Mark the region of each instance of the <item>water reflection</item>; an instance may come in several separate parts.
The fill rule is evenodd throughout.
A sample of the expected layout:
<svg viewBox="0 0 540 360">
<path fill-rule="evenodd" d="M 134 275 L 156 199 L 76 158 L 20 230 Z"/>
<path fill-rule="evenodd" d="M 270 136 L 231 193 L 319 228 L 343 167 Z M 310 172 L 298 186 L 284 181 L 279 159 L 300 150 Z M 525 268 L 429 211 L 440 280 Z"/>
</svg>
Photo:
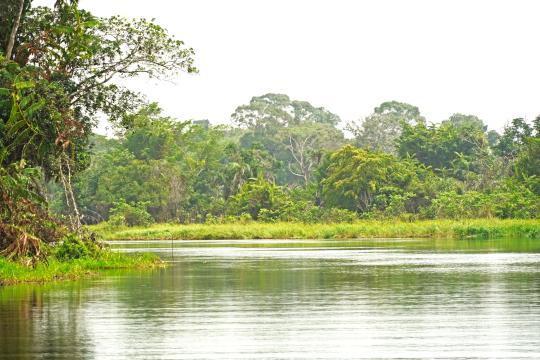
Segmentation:
<svg viewBox="0 0 540 360">
<path fill-rule="evenodd" d="M 290 241 L 177 242 L 172 250 L 170 242 L 128 242 L 117 245 L 128 251 L 149 250 L 156 251 L 173 263 L 169 268 L 150 272 L 117 272 L 95 280 L 40 286 L 22 286 L 0 289 L 0 352 L 4 358 L 64 358 L 75 359 L 98 358 L 125 359 L 271 359 L 422 358 L 540 358 L 540 242 L 522 241 L 359 241 Z"/>
</svg>

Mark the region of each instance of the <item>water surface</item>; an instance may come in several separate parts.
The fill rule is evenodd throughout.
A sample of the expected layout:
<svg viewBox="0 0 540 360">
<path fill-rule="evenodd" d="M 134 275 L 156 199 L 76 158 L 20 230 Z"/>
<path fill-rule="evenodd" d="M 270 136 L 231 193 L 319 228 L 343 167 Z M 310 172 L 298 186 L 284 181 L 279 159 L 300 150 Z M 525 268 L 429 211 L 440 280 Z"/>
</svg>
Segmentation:
<svg viewBox="0 0 540 360">
<path fill-rule="evenodd" d="M 290 240 L 191 241 L 131 241 L 113 243 L 121 251 L 154 251 L 171 263 L 168 268 L 152 271 L 117 271 L 95 279 L 38 286 L 13 286 L 0 289 L 0 358 L 27 359 L 283 359 L 416 359 L 420 358 L 463 359 L 540 359 L 540 241 L 521 240 L 477 241 L 398 240 L 342 241 Z"/>
</svg>

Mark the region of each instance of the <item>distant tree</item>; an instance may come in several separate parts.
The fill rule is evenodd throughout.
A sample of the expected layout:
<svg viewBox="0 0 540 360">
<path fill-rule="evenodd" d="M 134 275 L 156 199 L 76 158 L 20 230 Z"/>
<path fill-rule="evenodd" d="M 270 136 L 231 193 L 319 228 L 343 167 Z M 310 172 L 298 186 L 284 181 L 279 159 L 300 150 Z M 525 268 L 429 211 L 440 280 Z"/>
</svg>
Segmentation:
<svg viewBox="0 0 540 360">
<path fill-rule="evenodd" d="M 384 152 L 376 152 L 348 145 L 330 155 L 327 167 L 324 171 L 325 176 L 322 181 L 322 193 L 325 206 L 338 207 L 360 212 L 367 212 L 375 205 L 377 196 L 389 192 L 404 194 L 415 175 L 407 161 L 400 161 L 392 155 Z"/>
<path fill-rule="evenodd" d="M 226 200 L 237 193 L 244 183 L 251 179 L 260 177 L 272 182 L 275 182 L 275 175 L 278 165 L 276 159 L 269 154 L 264 148 L 256 144 L 249 148 L 243 148 L 234 143 L 230 143 L 225 147 L 221 162 L 223 167 L 224 183 L 224 199 Z"/>
<path fill-rule="evenodd" d="M 420 115 L 418 108 L 409 104 L 393 101 L 383 103 L 374 109 L 374 113 L 362 120 L 359 124 L 355 123 L 348 124 L 348 130 L 352 132 L 355 138 L 355 142 L 357 146 L 374 150 L 383 151 L 389 153 L 396 153 L 396 146 L 395 142 L 400 135 L 404 125 L 414 125 L 418 123 L 425 123 L 424 117 Z"/>
<path fill-rule="evenodd" d="M 487 127 L 481 119 L 474 115 L 467 115 L 459 113 L 455 113 L 449 117 L 449 119 L 443 121 L 442 124 L 449 123 L 457 127 L 476 128 L 481 130 L 486 133 Z"/>
<path fill-rule="evenodd" d="M 322 123 L 303 123 L 303 124 L 282 129 L 280 133 L 282 141 L 290 154 L 286 159 L 288 169 L 291 174 L 302 179 L 305 186 L 309 185 L 313 172 L 320 163 L 324 153 L 338 149 L 344 142 L 343 132 L 327 124 Z"/>
<path fill-rule="evenodd" d="M 504 127 L 503 133 L 500 137 L 495 149 L 497 154 L 508 159 L 514 159 L 520 152 L 527 138 L 532 136 L 533 132 L 533 128 L 522 118 L 516 118 Z"/>
<path fill-rule="evenodd" d="M 486 134 L 488 142 L 491 148 L 494 149 L 497 145 L 499 141 L 501 136 L 498 132 L 494 130 L 490 130 Z"/>
<path fill-rule="evenodd" d="M 340 120 L 338 116 L 321 107 L 317 108 L 305 101 L 291 101 L 287 95 L 270 93 L 268 94 L 252 98 L 249 104 L 237 107 L 235 111 L 231 116 L 232 121 L 238 126 L 245 128 L 257 128 L 262 129 L 280 126 L 289 126 L 302 123 L 307 121 L 317 123 L 322 123 L 329 124 L 334 126 L 338 124 Z"/>
<path fill-rule="evenodd" d="M 287 201 L 287 197 L 283 189 L 275 184 L 260 177 L 259 178 L 250 180 L 242 185 L 239 192 L 232 198 L 229 204 L 229 213 L 236 215 L 241 215 L 245 213 L 249 214 L 253 220 L 257 220 L 262 210 L 269 212 L 278 212 L 280 207 Z"/>
<path fill-rule="evenodd" d="M 317 108 L 305 101 L 291 101 L 287 95 L 279 94 L 268 94 L 258 97 L 254 97 L 248 105 L 239 106 L 232 116 L 233 121 L 245 131 L 240 140 L 240 144 L 243 148 L 260 147 L 276 159 L 275 160 L 282 165 L 275 178 L 279 184 L 295 184 L 299 183 L 306 185 L 310 180 L 312 173 L 319 162 L 322 152 L 336 149 L 344 143 L 343 132 L 334 126 L 339 122 L 339 117 L 321 107 Z"/>
<path fill-rule="evenodd" d="M 516 172 L 518 177 L 522 181 L 538 195 L 540 195 L 540 116 L 537 116 L 533 122 L 531 129 L 530 136 L 526 137 L 521 140 L 523 142 L 520 146 L 520 150 L 516 160 Z"/>
<path fill-rule="evenodd" d="M 487 139 L 483 129 L 474 124 L 467 123 L 457 126 L 450 122 L 446 122 L 439 125 L 428 125 L 421 123 L 414 126 L 409 125 L 405 125 L 402 133 L 397 142 L 398 146 L 398 154 L 403 158 L 410 156 L 440 172 L 451 169 L 459 178 L 462 171 L 466 172 L 472 170 L 471 165 L 475 159 L 483 155 L 487 150 Z"/>
</svg>

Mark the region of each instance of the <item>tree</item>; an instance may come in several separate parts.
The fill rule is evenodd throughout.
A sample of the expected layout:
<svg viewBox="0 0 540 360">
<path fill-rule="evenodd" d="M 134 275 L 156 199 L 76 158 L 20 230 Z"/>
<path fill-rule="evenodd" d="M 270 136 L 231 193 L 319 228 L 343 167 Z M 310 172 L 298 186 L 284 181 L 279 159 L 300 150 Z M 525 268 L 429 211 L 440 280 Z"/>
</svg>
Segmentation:
<svg viewBox="0 0 540 360">
<path fill-rule="evenodd" d="M 397 141 L 398 147 L 397 149 L 399 156 L 403 158 L 411 156 L 426 165 L 441 173 L 447 170 L 452 170 L 455 176 L 463 178 L 460 172 L 473 170 L 472 163 L 478 158 L 484 156 L 488 149 L 486 136 L 483 130 L 474 124 L 464 124 L 457 126 L 451 122 L 445 122 L 438 125 L 428 125 L 421 123 L 414 126 L 409 125 L 405 125 L 402 133 Z"/>
<path fill-rule="evenodd" d="M 476 128 L 481 130 L 486 133 L 487 127 L 481 119 L 474 115 L 467 115 L 459 113 L 455 113 L 449 117 L 449 119 L 443 121 L 442 124 L 448 123 L 453 125 L 457 127 Z"/>
<path fill-rule="evenodd" d="M 236 195 L 232 197 L 229 205 L 231 214 L 240 215 L 246 213 L 250 215 L 252 219 L 257 220 L 262 210 L 279 213 L 279 208 L 285 204 L 287 197 L 282 188 L 271 182 L 269 182 L 260 177 L 256 179 L 252 179 L 244 184 Z"/>
<path fill-rule="evenodd" d="M 249 148 L 243 148 L 234 143 L 230 143 L 225 146 L 224 154 L 221 160 L 224 176 L 224 200 L 228 200 L 232 196 L 238 193 L 243 184 L 249 180 L 261 177 L 268 181 L 275 182 L 275 175 L 278 165 L 276 159 L 269 154 L 262 146 L 255 145 Z"/>
<path fill-rule="evenodd" d="M 4 121 L 4 139 L 9 145 L 4 147 L 3 163 L 8 163 L 24 158 L 32 165 L 42 167 L 47 176 L 59 179 L 65 189 L 72 219 L 72 227 L 79 227 L 78 211 L 71 186 L 71 180 L 75 173 L 87 165 L 87 154 L 88 138 L 97 115 L 102 112 L 108 115 L 111 120 L 118 121 L 142 102 L 137 95 L 111 82 L 114 77 L 130 77 L 142 74 L 152 77 L 160 78 L 181 71 L 194 72 L 192 50 L 184 47 L 182 42 L 169 37 L 164 29 L 150 22 L 139 20 L 132 23 L 119 17 L 97 18 L 83 10 L 79 10 L 76 3 L 58 2 L 55 9 L 43 8 L 31 9 L 22 23 L 20 31 L 20 44 L 14 57 L 25 60 L 19 62 L 19 66 L 8 61 L 3 64 L 9 75 L 3 79 L 12 100 L 10 115 Z"/>
<path fill-rule="evenodd" d="M 301 178 L 305 186 L 309 184 L 313 173 L 317 166 L 319 166 L 324 152 L 336 150 L 344 143 L 343 133 L 339 130 L 327 124 L 311 123 L 306 123 L 285 128 L 280 131 L 280 135 L 289 153 L 289 157 L 285 159 L 289 172 L 293 175 Z"/>
<path fill-rule="evenodd" d="M 16 9 L 14 20 L 6 26 L 10 20 L 0 22 L 0 34 L 5 39 L 6 29 L 10 29 L 5 49 L 10 58 L 0 58 L 0 166 L 4 168 L 23 163 L 31 167 L 39 167 L 47 179 L 53 179 L 63 185 L 71 229 L 80 228 L 80 217 L 72 185 L 75 174 L 89 165 L 89 136 L 99 114 L 104 114 L 121 126 L 126 115 L 135 110 L 143 103 L 142 97 L 114 83 L 113 79 L 144 74 L 152 78 L 161 78 L 176 74 L 181 71 L 195 72 L 193 65 L 193 50 L 185 47 L 182 42 L 173 38 L 160 26 L 144 20 L 129 21 L 119 17 L 98 18 L 86 11 L 79 9 L 77 2 L 57 1 L 54 9 L 42 7 L 34 8 L 25 7 L 31 2 L 17 2 L 16 8 L 11 0 L 3 5 L 12 13 Z M 17 244 L 31 236 L 39 238 L 29 225 L 17 228 L 18 233 L 11 233 L 11 239 Z M 30 211 L 27 207 L 19 211 Z"/>
<path fill-rule="evenodd" d="M 0 3 L 0 14 L 3 14 L 0 18 L 0 51 L 4 54 L 6 58 L 12 60 L 13 56 L 13 49 L 17 47 L 19 43 L 17 37 L 20 23 L 31 6 L 31 0 L 5 0 Z"/>
<path fill-rule="evenodd" d="M 515 118 L 508 124 L 504 128 L 503 134 L 500 137 L 498 142 L 495 147 L 496 153 L 500 156 L 512 161 L 520 152 L 527 138 L 531 137 L 533 133 L 533 128 L 522 118 Z"/>
<path fill-rule="evenodd" d="M 240 144 L 243 148 L 260 147 L 274 157 L 281 167 L 277 172 L 275 178 L 279 184 L 307 184 L 315 167 L 319 163 L 323 150 L 334 150 L 344 143 L 343 132 L 334 126 L 339 122 L 339 117 L 321 107 L 317 108 L 305 101 L 291 101 L 287 95 L 279 94 L 267 94 L 259 97 L 254 97 L 248 105 L 243 105 L 238 107 L 232 117 L 234 123 L 245 130 L 240 139 Z"/>
<path fill-rule="evenodd" d="M 535 136 L 533 137 L 526 138 L 522 146 L 522 150 L 519 154 L 516 160 L 516 165 L 515 167 L 518 178 L 530 188 L 538 195 L 540 195 L 540 132 L 537 131 Z"/>
<path fill-rule="evenodd" d="M 395 153 L 396 149 L 396 140 L 400 135 L 404 125 L 414 125 L 418 123 L 425 123 L 424 117 L 420 115 L 418 108 L 408 104 L 395 101 L 390 101 L 383 103 L 374 109 L 374 113 L 363 120 L 359 124 L 353 123 L 348 124 L 348 130 L 352 132 L 355 138 L 355 142 L 357 146 L 374 150 L 383 151 L 389 153 Z"/>
<path fill-rule="evenodd" d="M 278 126 L 289 126 L 306 122 L 322 123 L 334 126 L 340 122 L 340 118 L 336 115 L 321 107 L 317 108 L 305 101 L 291 101 L 287 95 L 270 93 L 264 95 L 252 98 L 249 104 L 239 106 L 231 116 L 232 121 L 239 127 L 262 130 Z"/>
<path fill-rule="evenodd" d="M 20 22 L 24 8 L 25 2 L 24 0 L 19 0 L 17 10 L 16 10 L 11 31 L 7 45 L 5 54 L 7 59 L 11 59 L 12 54 L 14 45 L 15 45 L 15 40 L 18 28 L 20 24 Z"/>
<path fill-rule="evenodd" d="M 407 168 L 410 163 L 403 161 L 399 161 L 393 155 L 381 152 L 375 152 L 365 149 L 361 149 L 348 145 L 330 155 L 327 167 L 324 171 L 325 176 L 321 182 L 323 188 L 322 192 L 325 206 L 344 208 L 362 213 L 372 210 L 377 196 L 388 190 L 406 189 L 412 178 L 414 173 Z"/>
</svg>

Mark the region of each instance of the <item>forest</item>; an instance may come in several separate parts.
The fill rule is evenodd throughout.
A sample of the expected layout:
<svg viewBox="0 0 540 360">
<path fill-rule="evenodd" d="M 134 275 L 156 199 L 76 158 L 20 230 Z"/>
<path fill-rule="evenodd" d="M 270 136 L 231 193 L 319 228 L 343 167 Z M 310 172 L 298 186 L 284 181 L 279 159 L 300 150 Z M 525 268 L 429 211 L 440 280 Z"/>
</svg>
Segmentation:
<svg viewBox="0 0 540 360">
<path fill-rule="evenodd" d="M 121 360 L 194 359 L 540 359 L 540 105 L 534 84 L 540 81 L 535 35 L 540 33 L 540 2 L 384 0 L 350 1 L 283 1 L 0 0 L 0 359 L 110 359 Z"/>
<path fill-rule="evenodd" d="M 252 98 L 248 104 L 240 105 L 231 116 L 232 125 L 212 125 L 205 121 L 180 121 L 164 116 L 156 103 L 149 104 L 129 117 L 129 126 L 110 138 L 92 134 L 89 166 L 75 176 L 74 190 L 84 223 L 108 222 L 112 226 L 146 225 L 154 222 L 187 223 L 225 223 L 250 220 L 265 222 L 350 222 L 360 219 L 380 219 L 397 218 L 401 220 L 482 218 L 537 218 L 540 214 L 540 116 L 530 123 L 520 118 L 512 119 L 500 134 L 490 129 L 477 116 L 455 113 L 439 124 L 429 123 L 415 106 L 394 101 L 384 102 L 365 118 L 347 125 L 348 139 L 340 128 L 340 118 L 324 108 L 314 106 L 306 101 L 292 100 L 285 94 L 268 94 Z M 50 186 L 51 208 L 58 214 L 67 214 L 65 194 L 59 186 Z"/>
<path fill-rule="evenodd" d="M 166 115 L 157 103 L 122 85 L 121 79 L 141 76 L 152 79 L 168 79 L 196 72 L 194 50 L 151 21 L 118 17 L 101 18 L 79 8 L 77 1 L 57 1 L 54 8 L 32 7 L 30 0 L 11 0 L 2 2 L 0 32 L 3 55 L 0 64 L 0 248 L 6 254 L 38 253 L 40 242 L 53 243 L 73 232 L 85 238 L 83 225 L 103 223 L 110 227 L 143 226 L 155 223 L 189 224 L 193 223 L 278 222 L 327 223 L 353 222 L 365 219 L 397 219 L 401 220 L 490 218 L 511 219 L 537 219 L 540 215 L 540 116 L 531 121 L 521 118 L 511 119 L 500 133 L 490 129 L 475 115 L 456 113 L 439 123 L 426 119 L 417 106 L 393 100 L 382 102 L 372 113 L 356 121 L 343 120 L 325 107 L 282 94 L 270 93 L 253 97 L 248 103 L 238 105 L 224 125 L 214 125 L 203 119 L 175 119 Z M 111 137 L 93 133 L 99 119 L 106 119 L 114 131 Z"/>
</svg>

